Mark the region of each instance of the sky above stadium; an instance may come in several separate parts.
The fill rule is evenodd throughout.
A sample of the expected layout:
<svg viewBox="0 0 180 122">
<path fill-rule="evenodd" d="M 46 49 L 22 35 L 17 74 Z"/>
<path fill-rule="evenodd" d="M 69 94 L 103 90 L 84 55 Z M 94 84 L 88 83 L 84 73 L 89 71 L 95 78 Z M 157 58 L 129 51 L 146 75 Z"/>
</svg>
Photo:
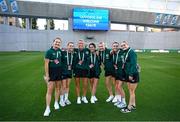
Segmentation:
<svg viewBox="0 0 180 122">
<path fill-rule="evenodd" d="M 164 13 L 180 15 L 180 0 L 17 0 L 20 1 L 25 1 L 42 2 L 52 3 L 67 4 L 80 5 L 89 6 L 102 7 L 113 8 L 126 9 L 131 10 L 146 11 L 153 12 Z"/>
</svg>

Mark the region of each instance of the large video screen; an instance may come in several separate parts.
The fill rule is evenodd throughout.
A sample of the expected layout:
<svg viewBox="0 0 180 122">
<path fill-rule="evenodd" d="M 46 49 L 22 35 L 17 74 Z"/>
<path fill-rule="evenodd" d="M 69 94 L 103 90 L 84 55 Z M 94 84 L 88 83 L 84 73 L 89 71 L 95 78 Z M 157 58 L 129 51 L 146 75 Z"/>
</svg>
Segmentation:
<svg viewBox="0 0 180 122">
<path fill-rule="evenodd" d="M 97 9 L 81 8 L 74 8 L 73 11 L 73 18 L 72 16 L 73 22 L 73 29 L 76 30 L 109 30 L 109 10 L 105 9 Z"/>
</svg>

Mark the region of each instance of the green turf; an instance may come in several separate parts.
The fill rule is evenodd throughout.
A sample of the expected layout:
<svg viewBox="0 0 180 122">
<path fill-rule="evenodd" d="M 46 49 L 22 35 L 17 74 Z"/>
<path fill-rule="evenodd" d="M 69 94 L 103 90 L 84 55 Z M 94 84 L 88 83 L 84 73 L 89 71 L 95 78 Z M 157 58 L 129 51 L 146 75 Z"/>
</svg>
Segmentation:
<svg viewBox="0 0 180 122">
<path fill-rule="evenodd" d="M 60 109 L 60 110 L 54 112 L 53 108 L 54 97 L 51 105 L 52 111 L 51 115 L 47 118 L 43 117 L 43 113 L 45 108 L 45 101 L 46 85 L 42 77 L 44 72 L 43 65 L 43 59 L 44 53 L 40 52 L 0 52 L 0 120 L 127 120 L 180 120 L 180 76 L 180 54 L 176 53 L 164 54 L 138 53 L 138 59 L 140 64 L 142 68 L 141 77 L 141 81 L 137 89 L 137 110 L 131 113 L 125 114 L 121 113 L 119 109 L 115 108 L 112 103 L 106 103 L 105 101 L 108 96 L 107 91 L 104 84 L 104 77 L 101 76 L 97 91 L 97 97 L 99 100 L 97 104 L 87 104 L 77 105 L 75 93 L 74 82 L 71 83 L 70 100 L 72 101 L 72 105 Z M 88 100 L 90 97 L 90 93 L 88 93 Z"/>
</svg>

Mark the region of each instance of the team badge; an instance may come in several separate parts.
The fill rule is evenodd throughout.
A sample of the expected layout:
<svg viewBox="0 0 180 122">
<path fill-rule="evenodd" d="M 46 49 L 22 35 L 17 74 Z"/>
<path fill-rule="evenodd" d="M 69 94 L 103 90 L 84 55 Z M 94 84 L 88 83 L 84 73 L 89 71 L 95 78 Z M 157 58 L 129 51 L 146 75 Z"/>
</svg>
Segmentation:
<svg viewBox="0 0 180 122">
<path fill-rule="evenodd" d="M 87 50 L 86 52 L 87 56 L 89 53 Z"/>
<path fill-rule="evenodd" d="M 106 54 L 106 59 L 109 59 L 109 54 Z"/>
</svg>

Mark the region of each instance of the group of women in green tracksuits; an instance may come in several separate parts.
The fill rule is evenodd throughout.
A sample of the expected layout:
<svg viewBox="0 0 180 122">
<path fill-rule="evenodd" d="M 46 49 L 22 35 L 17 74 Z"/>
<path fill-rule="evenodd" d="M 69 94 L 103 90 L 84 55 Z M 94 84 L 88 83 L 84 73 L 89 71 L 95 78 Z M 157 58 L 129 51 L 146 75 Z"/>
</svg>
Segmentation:
<svg viewBox="0 0 180 122">
<path fill-rule="evenodd" d="M 71 104 L 70 100 L 68 99 L 69 89 L 69 85 L 73 76 L 75 80 L 75 86 L 77 98 L 77 104 L 88 103 L 88 99 L 86 97 L 87 92 L 88 88 L 88 83 L 90 83 L 90 87 L 91 95 L 90 102 L 93 103 L 97 102 L 98 100 L 96 96 L 96 91 L 101 72 L 102 69 L 104 69 L 105 82 L 107 90 L 108 90 L 109 96 L 106 100 L 106 102 L 113 102 L 116 107 L 120 108 L 121 112 L 126 113 L 130 112 L 136 109 L 135 96 L 135 92 L 137 85 L 139 81 L 139 75 L 137 61 L 137 56 L 133 49 L 131 49 L 126 41 L 119 44 L 118 42 L 113 42 L 112 49 L 106 49 L 104 42 L 99 42 L 98 49 L 94 43 L 89 43 L 88 47 L 85 48 L 85 44 L 83 40 L 79 40 L 78 43 L 77 48 L 74 48 L 74 42 L 68 42 L 66 49 L 60 49 L 61 42 L 62 42 L 60 38 L 56 38 L 53 42 L 52 47 L 46 52 L 45 57 L 45 74 L 44 78 L 47 83 L 46 104 L 46 108 L 43 116 L 49 116 L 50 112 L 50 107 L 51 97 L 55 86 L 55 97 L 54 108 L 59 110 L 59 103 L 62 107 Z M 122 86 L 125 83 L 127 83 L 128 89 L 130 94 L 129 103 L 127 106 L 125 98 L 125 93 Z M 81 98 L 80 91 L 80 81 L 82 81 L 82 96 Z M 115 94 L 113 95 L 112 87 L 114 86 L 115 90 Z M 60 100 L 58 99 L 60 95 Z"/>
</svg>

